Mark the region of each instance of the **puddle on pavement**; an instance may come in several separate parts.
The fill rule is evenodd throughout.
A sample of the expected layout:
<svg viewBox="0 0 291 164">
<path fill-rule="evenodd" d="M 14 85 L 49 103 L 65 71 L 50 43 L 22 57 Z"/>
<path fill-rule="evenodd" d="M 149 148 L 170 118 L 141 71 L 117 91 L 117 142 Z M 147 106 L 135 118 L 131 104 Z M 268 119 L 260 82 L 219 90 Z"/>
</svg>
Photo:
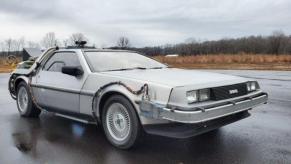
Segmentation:
<svg viewBox="0 0 291 164">
<path fill-rule="evenodd" d="M 36 141 L 33 140 L 31 136 L 31 134 L 27 133 L 13 133 L 12 136 L 14 144 L 17 149 L 22 152 L 28 152 L 32 150 L 34 148 Z"/>
</svg>

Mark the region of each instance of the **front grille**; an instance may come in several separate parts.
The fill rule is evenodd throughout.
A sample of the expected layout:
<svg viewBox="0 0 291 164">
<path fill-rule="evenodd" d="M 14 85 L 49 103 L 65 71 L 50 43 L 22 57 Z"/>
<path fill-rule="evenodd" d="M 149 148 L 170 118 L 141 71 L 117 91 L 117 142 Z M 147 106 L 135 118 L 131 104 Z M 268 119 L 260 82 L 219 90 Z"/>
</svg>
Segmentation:
<svg viewBox="0 0 291 164">
<path fill-rule="evenodd" d="M 209 89 L 211 90 L 211 99 L 214 100 L 222 100 L 237 97 L 245 95 L 249 92 L 247 92 L 247 87 L 246 83 L 239 83 L 241 84 L 236 84 L 232 85 L 217 87 Z"/>
</svg>

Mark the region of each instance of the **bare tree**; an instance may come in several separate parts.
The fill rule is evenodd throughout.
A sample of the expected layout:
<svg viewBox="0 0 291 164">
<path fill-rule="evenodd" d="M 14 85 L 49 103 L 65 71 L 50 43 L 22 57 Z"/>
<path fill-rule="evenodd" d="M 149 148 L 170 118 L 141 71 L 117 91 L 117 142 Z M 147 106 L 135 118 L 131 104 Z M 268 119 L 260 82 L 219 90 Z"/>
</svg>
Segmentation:
<svg viewBox="0 0 291 164">
<path fill-rule="evenodd" d="M 7 48 L 8 55 L 16 55 L 16 56 L 20 55 L 25 43 L 24 38 L 25 37 L 22 37 L 18 39 L 8 39 L 6 43 L 7 43 L 7 47 L 8 49 Z"/>
<path fill-rule="evenodd" d="M 17 40 L 13 39 L 12 38 L 11 46 L 10 50 L 12 51 L 10 52 L 16 53 L 14 52 L 18 51 L 19 45 Z"/>
<path fill-rule="evenodd" d="M 4 41 L 5 47 L 6 53 L 7 51 L 7 56 L 11 55 L 10 54 L 11 48 L 12 48 L 12 44 L 13 40 L 10 38 L 9 38 Z"/>
<path fill-rule="evenodd" d="M 280 52 L 280 49 L 282 45 L 283 39 L 284 41 L 284 36 L 285 36 L 283 32 L 281 31 L 274 31 L 272 37 L 271 35 L 269 39 L 270 41 L 270 52 L 273 54 L 277 54 L 277 56 Z"/>
<path fill-rule="evenodd" d="M 1 52 L 0 53 L 1 57 L 4 56 L 5 56 L 6 46 L 4 41 L 2 41 L 0 42 Z M 1 65 L 1 60 L 0 63 Z"/>
<path fill-rule="evenodd" d="M 63 42 L 63 46 L 66 47 L 69 45 L 70 40 L 69 39 L 65 39 L 61 42 Z"/>
<path fill-rule="evenodd" d="M 5 43 L 2 41 L 0 42 L 1 52 L 4 52 L 5 50 Z"/>
<path fill-rule="evenodd" d="M 25 44 L 25 38 L 23 37 L 19 38 L 17 41 L 18 47 L 18 51 L 20 51 L 24 48 Z"/>
<path fill-rule="evenodd" d="M 117 42 L 117 47 L 121 48 L 125 49 L 123 48 L 128 48 L 130 45 L 129 39 L 126 37 L 120 37 Z"/>
<path fill-rule="evenodd" d="M 46 48 L 52 47 L 57 45 L 57 40 L 54 32 L 50 32 L 46 34 L 43 38 L 41 42 L 42 46 L 44 46 Z"/>
<path fill-rule="evenodd" d="M 73 33 L 70 37 L 67 44 L 71 45 L 75 45 L 75 42 L 78 41 L 87 41 L 88 42 L 87 36 L 86 38 L 85 35 L 82 33 Z"/>
<path fill-rule="evenodd" d="M 40 44 L 32 41 L 28 41 L 27 44 L 28 47 L 32 48 L 36 48 L 40 49 L 41 45 L 40 47 Z"/>
</svg>

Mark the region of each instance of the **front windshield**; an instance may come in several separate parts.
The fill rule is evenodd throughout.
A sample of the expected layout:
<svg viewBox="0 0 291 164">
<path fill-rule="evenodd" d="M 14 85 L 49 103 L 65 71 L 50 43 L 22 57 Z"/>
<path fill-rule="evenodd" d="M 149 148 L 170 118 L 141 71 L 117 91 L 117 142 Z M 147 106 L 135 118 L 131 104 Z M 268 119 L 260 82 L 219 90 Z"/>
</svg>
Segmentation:
<svg viewBox="0 0 291 164">
<path fill-rule="evenodd" d="M 144 56 L 137 53 L 129 52 L 104 52 L 90 51 L 86 51 L 85 54 L 87 61 L 91 68 L 93 72 L 106 71 L 116 71 L 120 70 L 139 69 L 154 69 L 163 68 L 167 67 L 167 66 L 152 59 Z"/>
</svg>

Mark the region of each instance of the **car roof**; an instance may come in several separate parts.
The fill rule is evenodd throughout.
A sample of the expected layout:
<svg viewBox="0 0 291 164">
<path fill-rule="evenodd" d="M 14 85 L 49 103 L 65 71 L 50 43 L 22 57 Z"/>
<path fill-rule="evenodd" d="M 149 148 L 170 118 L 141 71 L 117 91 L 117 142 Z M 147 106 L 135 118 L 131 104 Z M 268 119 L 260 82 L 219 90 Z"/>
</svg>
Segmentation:
<svg viewBox="0 0 291 164">
<path fill-rule="evenodd" d="M 84 52 L 129 52 L 133 53 L 137 51 L 126 50 L 116 49 L 106 49 L 90 48 L 82 48 L 78 47 L 80 48 L 75 47 L 77 48 L 59 48 L 58 51 L 73 51 L 82 50 Z"/>
</svg>

